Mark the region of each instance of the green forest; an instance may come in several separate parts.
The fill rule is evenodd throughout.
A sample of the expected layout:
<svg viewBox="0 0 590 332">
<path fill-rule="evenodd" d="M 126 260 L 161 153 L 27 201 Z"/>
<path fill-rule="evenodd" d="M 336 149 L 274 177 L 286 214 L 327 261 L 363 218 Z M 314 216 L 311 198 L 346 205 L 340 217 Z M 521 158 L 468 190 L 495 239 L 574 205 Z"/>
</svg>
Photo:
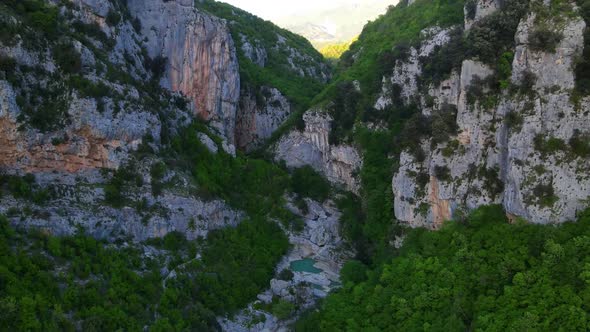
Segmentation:
<svg viewBox="0 0 590 332">
<path fill-rule="evenodd" d="M 145 247 L 139 244 L 107 243 L 82 234 L 65 237 L 48 236 L 41 231 L 28 232 L 12 229 L 5 217 L 0 217 L 0 330 L 12 331 L 143 331 L 145 326 L 150 326 L 150 331 L 200 331 L 217 330 L 216 315 L 229 314 L 239 310 L 268 285 L 268 280 L 272 277 L 276 263 L 285 254 L 289 244 L 284 234 L 276 224 L 262 219 L 246 220 L 236 227 L 210 233 L 206 241 L 187 241 L 181 233 L 171 233 L 161 239 L 150 240 L 144 244 L 159 254 L 149 259 L 144 253 Z M 160 272 L 163 268 L 176 272 L 176 276 L 168 278 Z M 198 251 L 202 254 L 200 260 L 194 259 Z"/>
<path fill-rule="evenodd" d="M 530 224 L 522 220 L 508 221 L 501 206 L 481 207 L 463 219 L 446 223 L 439 232 L 421 229 L 407 230 L 405 244 L 393 257 L 374 267 L 369 267 L 358 261 L 348 262 L 342 270 L 343 288 L 328 297 L 319 311 L 310 312 L 296 326 L 296 331 L 587 331 L 590 327 L 590 211 L 583 213 L 577 221 L 558 226 L 549 225 L 543 226 Z"/>
</svg>

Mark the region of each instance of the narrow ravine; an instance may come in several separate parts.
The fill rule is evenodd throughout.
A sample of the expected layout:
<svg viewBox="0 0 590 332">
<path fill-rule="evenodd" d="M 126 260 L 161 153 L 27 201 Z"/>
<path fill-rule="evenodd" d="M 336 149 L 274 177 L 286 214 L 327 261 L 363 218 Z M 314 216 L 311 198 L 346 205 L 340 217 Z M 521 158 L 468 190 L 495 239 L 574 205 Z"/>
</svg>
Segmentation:
<svg viewBox="0 0 590 332">
<path fill-rule="evenodd" d="M 287 207 L 297 215 L 303 218 L 305 225 L 301 232 L 287 231 L 292 248 L 277 266 L 275 278 L 270 281 L 269 288 L 257 296 L 257 300 L 251 303 L 247 307 L 232 318 L 219 317 L 218 321 L 224 331 L 234 331 L 238 332 L 253 331 L 286 331 L 302 312 L 314 306 L 319 299 L 326 297 L 329 292 L 341 286 L 339 273 L 345 261 L 352 257 L 353 253 L 347 248 L 339 232 L 339 222 L 341 214 L 332 200 L 328 200 L 322 204 L 306 198 L 308 212 L 304 213 L 292 204 L 288 203 Z M 290 307 L 291 313 L 287 314 Z"/>
</svg>

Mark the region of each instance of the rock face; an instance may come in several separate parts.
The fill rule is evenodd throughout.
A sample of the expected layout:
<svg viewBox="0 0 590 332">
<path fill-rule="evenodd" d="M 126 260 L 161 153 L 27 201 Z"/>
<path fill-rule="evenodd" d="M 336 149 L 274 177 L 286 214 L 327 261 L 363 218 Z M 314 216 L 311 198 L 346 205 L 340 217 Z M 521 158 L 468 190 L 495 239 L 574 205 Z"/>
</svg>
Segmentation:
<svg viewBox="0 0 590 332">
<path fill-rule="evenodd" d="M 128 6 L 132 15 L 140 19 L 142 24 L 142 34 L 147 40 L 146 45 L 150 58 L 162 57 L 166 58 L 167 70 L 161 82 L 163 86 L 182 93 L 194 101 L 196 113 L 204 119 L 210 121 L 233 144 L 237 109 L 240 95 L 240 86 L 239 67 L 234 44 L 225 21 L 202 13 L 195 9 L 193 0 L 166 1 L 162 0 L 128 0 Z"/>
<path fill-rule="evenodd" d="M 260 67 L 265 67 L 268 56 L 266 49 L 260 45 L 260 41 L 256 40 L 251 43 L 246 35 L 240 34 L 240 37 L 242 45 L 241 48 L 244 55 L 247 58 L 255 64 Z"/>
<path fill-rule="evenodd" d="M 56 236 L 75 235 L 81 227 L 87 234 L 96 238 L 112 241 L 119 239 L 129 239 L 139 242 L 152 238 L 160 238 L 173 231 L 181 232 L 190 240 L 206 236 L 209 231 L 237 225 L 245 217 L 242 212 L 234 210 L 222 201 L 204 201 L 185 193 L 190 181 L 179 174 L 169 173 L 166 178 L 171 179 L 181 176 L 175 190 L 167 191 L 157 198 L 151 194 L 150 179 L 146 178 L 144 187 L 127 194 L 134 201 L 144 201 L 142 208 L 135 208 L 128 205 L 122 208 L 113 208 L 104 203 L 105 192 L 101 185 L 106 181 L 98 170 L 85 170 L 77 173 L 77 177 L 51 172 L 36 173 L 37 181 L 42 187 L 48 188 L 58 196 L 43 206 L 31 206 L 29 202 L 22 202 L 6 196 L 0 199 L 0 213 L 7 215 L 14 227 L 35 228 Z M 27 208 L 33 208 L 36 213 L 26 218 L 21 217 Z M 140 165 L 137 167 L 145 169 L 147 167 Z"/>
<path fill-rule="evenodd" d="M 167 128 L 171 130 L 190 121 L 185 112 L 171 105 L 160 110 L 170 121 L 161 119 L 148 104 L 139 86 L 109 78 L 104 69 L 107 62 L 137 81 L 147 79 L 149 75 L 143 65 L 141 37 L 136 33 L 129 21 L 122 20 L 116 28 L 106 24 L 106 15 L 117 8 L 108 0 L 72 0 L 73 5 L 69 13 L 72 21 L 79 21 L 83 24 L 95 25 L 105 38 L 87 38 L 93 49 L 103 49 L 106 56 L 99 59 L 91 48 L 76 40 L 68 40 L 80 55 L 79 74 L 84 79 L 82 83 L 71 83 L 67 77 L 61 76 L 50 48 L 33 48 L 17 36 L 14 44 L 0 45 L 0 56 L 14 59 L 17 66 L 11 79 L 0 80 L 0 166 L 5 172 L 15 173 L 56 171 L 73 173 L 98 168 L 117 169 L 144 141 L 144 137 L 150 137 L 155 147 L 159 142 L 164 121 Z M 49 112 L 56 109 L 60 111 L 37 123 L 36 127 L 30 124 L 31 112 L 38 113 Z M 37 127 L 61 117 L 52 127 L 41 130 Z M 27 100 L 44 100 L 49 104 L 26 105 Z M 156 99 L 170 97 L 158 94 L 151 96 Z M 33 72 L 25 68 L 37 68 Z"/>
<path fill-rule="evenodd" d="M 281 126 L 291 113 L 291 106 L 288 100 L 277 89 L 268 87 L 262 87 L 258 93 L 243 93 L 240 104 L 240 110 L 237 117 L 236 134 L 236 143 L 237 147 L 245 151 L 250 151 L 259 147 Z"/>
<path fill-rule="evenodd" d="M 355 175 L 360 169 L 362 165 L 362 160 L 359 153 L 354 147 L 346 145 L 334 146 L 329 144 L 329 136 L 332 120 L 331 116 L 320 110 L 310 110 L 303 115 L 306 129 L 302 132 L 295 130 L 286 135 L 275 145 L 275 159 L 279 161 L 283 160 L 289 168 L 297 168 L 309 165 L 327 178 L 330 182 L 342 185 L 347 189 L 358 194 L 360 187 L 359 179 Z"/>
<path fill-rule="evenodd" d="M 576 105 L 571 99 L 574 86 L 573 62 L 583 51 L 585 22 L 579 17 L 566 17 L 560 29 L 563 37 L 553 52 L 535 50 L 529 46 L 529 35 L 536 28 L 535 13 L 521 20 L 515 39 L 517 44 L 512 70 L 512 84 L 521 85 L 525 76 L 534 77 L 530 93 L 513 95 L 504 92 L 493 106 L 468 102 L 469 87 L 477 83 L 473 78 L 485 79 L 494 73 L 489 67 L 475 60 L 465 60 L 460 71 L 453 73 L 449 79 L 429 89 L 428 98 L 435 101 L 434 106 L 425 104 L 425 96 L 421 96 L 423 113 L 426 117 L 443 102 L 457 107 L 458 134 L 446 142 L 433 147 L 428 139 L 421 143 L 426 157 L 419 161 L 412 153 L 402 152 L 399 169 L 393 178 L 394 204 L 396 217 L 414 227 L 422 226 L 436 229 L 444 221 L 485 204 L 502 204 L 511 217 L 521 217 L 535 223 L 562 222 L 575 219 L 577 212 L 587 207 L 590 190 L 590 160 L 585 156 L 576 154 L 568 143 L 577 138 L 587 141 L 590 131 L 589 98 L 584 98 Z M 477 19 L 496 9 L 495 1 L 477 1 Z M 560 148 L 550 151 L 542 148 L 546 141 L 557 142 Z"/>
<path fill-rule="evenodd" d="M 392 90 L 392 86 L 398 86 L 400 90 L 400 96 L 407 104 L 418 92 L 418 80 L 422 70 L 420 62 L 420 57 L 427 57 L 434 51 L 436 47 L 444 45 L 450 41 L 450 30 L 433 27 L 422 32 L 422 37 L 424 41 L 419 49 L 411 47 L 406 61 L 397 61 L 391 77 L 384 77 L 382 91 L 375 105 L 375 109 L 383 110 L 388 106 L 392 104 L 392 98 L 388 92 Z"/>
<path fill-rule="evenodd" d="M 131 15 L 142 21 L 144 28 L 140 34 L 124 14 L 115 26 L 106 19 L 109 12 L 123 10 L 122 3 L 105 0 L 72 0 L 73 6 L 62 6 L 64 24 L 91 25 L 95 34 L 82 37 L 85 44 L 65 36 L 63 45 L 72 45 L 81 60 L 71 74 L 67 72 L 52 51 L 55 45 L 33 47 L 16 35 L 14 43 L 0 44 L 0 57 L 13 59 L 15 65 L 11 76 L 0 71 L 0 169 L 3 173 L 16 174 L 33 173 L 39 186 L 51 194 L 51 199 L 42 206 L 8 196 L 0 198 L 0 213 L 8 215 L 15 226 L 29 228 L 38 228 L 56 235 L 72 235 L 81 228 L 94 237 L 110 240 L 125 238 L 140 241 L 178 231 L 193 239 L 207 234 L 210 230 L 237 225 L 245 216 L 220 200 L 206 201 L 193 195 L 197 190 L 186 175 L 170 171 L 160 184 L 169 183 L 171 188 L 158 195 L 153 194 L 151 168 L 158 160 L 143 160 L 136 170 L 142 184 L 124 195 L 128 199 L 121 208 L 108 206 L 105 199 L 112 171 L 127 165 L 139 148 L 157 153 L 161 146 L 161 138 L 171 136 L 191 122 L 195 113 L 203 112 L 224 138 L 219 145 L 202 132 L 198 136 L 212 152 L 224 151 L 235 156 L 233 138 L 240 87 L 235 50 L 225 22 L 194 10 L 192 1 L 127 1 Z M 164 87 L 145 89 L 153 74 L 145 65 L 159 56 L 167 58 L 166 73 L 161 82 Z M 190 97 L 193 102 L 186 105 L 184 96 Z M 42 112 L 53 112 L 48 117 Z"/>
<path fill-rule="evenodd" d="M 471 4 L 468 4 L 465 9 L 465 29 L 468 30 L 478 21 L 494 12 L 500 8 L 501 8 L 503 2 L 500 0 L 478 0 L 476 1 L 472 1 Z"/>
</svg>

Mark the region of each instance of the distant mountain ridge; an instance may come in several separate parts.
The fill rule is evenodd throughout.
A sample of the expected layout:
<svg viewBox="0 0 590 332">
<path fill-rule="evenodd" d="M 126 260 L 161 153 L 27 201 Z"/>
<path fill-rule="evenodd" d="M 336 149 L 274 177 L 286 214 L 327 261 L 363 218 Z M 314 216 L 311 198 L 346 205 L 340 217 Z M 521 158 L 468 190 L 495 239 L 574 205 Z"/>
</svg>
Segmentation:
<svg viewBox="0 0 590 332">
<path fill-rule="evenodd" d="M 307 11 L 274 20 L 277 24 L 286 28 L 309 39 L 316 48 L 320 48 L 330 44 L 340 43 L 349 41 L 360 34 L 363 27 L 367 22 L 376 18 L 386 12 L 388 6 L 397 4 L 398 0 L 369 0 L 365 1 L 353 1 L 327 9 L 315 12 Z"/>
</svg>

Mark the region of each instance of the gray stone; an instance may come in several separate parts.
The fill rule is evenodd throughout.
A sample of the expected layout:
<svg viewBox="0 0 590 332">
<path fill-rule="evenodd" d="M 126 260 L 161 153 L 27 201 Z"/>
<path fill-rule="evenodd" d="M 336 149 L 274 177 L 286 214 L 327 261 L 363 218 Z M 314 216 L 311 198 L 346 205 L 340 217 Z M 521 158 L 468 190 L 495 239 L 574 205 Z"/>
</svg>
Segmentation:
<svg viewBox="0 0 590 332">
<path fill-rule="evenodd" d="M 360 189 L 359 179 L 355 175 L 360 169 L 362 165 L 362 160 L 360 155 L 354 147 L 346 145 L 333 146 L 329 144 L 329 136 L 332 120 L 331 116 L 321 110 L 310 110 L 304 114 L 305 130 L 301 132 L 294 130 L 282 138 L 275 146 L 275 160 L 279 161 L 284 160 L 287 166 L 291 168 L 297 168 L 309 165 L 327 178 L 330 182 L 342 185 L 348 190 L 358 193 Z"/>
</svg>

